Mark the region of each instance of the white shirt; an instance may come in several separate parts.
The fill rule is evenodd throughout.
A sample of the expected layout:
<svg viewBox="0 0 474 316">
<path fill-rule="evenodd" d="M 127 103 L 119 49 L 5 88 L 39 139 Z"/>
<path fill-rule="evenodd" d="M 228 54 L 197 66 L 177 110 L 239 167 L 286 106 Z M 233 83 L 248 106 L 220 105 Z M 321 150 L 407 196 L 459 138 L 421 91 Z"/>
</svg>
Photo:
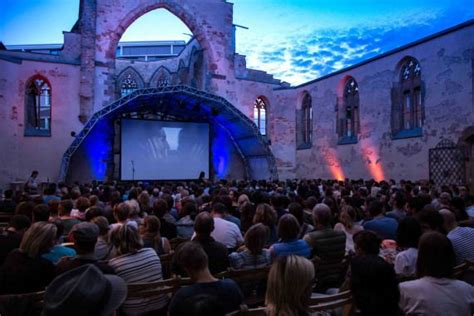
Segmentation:
<svg viewBox="0 0 474 316">
<path fill-rule="evenodd" d="M 416 273 L 416 266 L 418 251 L 416 248 L 409 248 L 399 253 L 398 253 L 395 259 L 394 266 L 396 274 L 407 276 L 414 276 Z"/>
<path fill-rule="evenodd" d="M 214 230 L 211 235 L 216 241 L 222 243 L 228 248 L 235 248 L 239 246 L 239 245 L 243 243 L 243 238 L 240 230 L 237 225 L 233 223 L 218 217 L 214 217 Z"/>
<path fill-rule="evenodd" d="M 441 278 L 424 277 L 417 280 L 400 283 L 400 307 L 407 316 L 414 315 L 447 316 L 471 316 L 473 311 L 472 306 L 474 307 L 474 287 L 465 282 L 453 279 Z"/>
</svg>

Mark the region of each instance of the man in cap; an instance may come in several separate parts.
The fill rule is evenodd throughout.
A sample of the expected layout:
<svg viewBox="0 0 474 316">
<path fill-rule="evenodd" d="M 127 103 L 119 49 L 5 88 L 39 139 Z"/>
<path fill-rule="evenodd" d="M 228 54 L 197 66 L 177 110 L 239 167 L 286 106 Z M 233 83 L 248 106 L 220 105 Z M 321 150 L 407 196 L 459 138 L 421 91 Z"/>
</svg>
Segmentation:
<svg viewBox="0 0 474 316">
<path fill-rule="evenodd" d="M 108 265 L 104 262 L 98 261 L 95 252 L 95 247 L 99 234 L 99 229 L 96 224 L 88 222 L 82 222 L 74 226 L 71 232 L 72 239 L 77 253 L 76 257 L 68 257 L 64 258 L 58 263 L 56 271 L 57 275 L 86 264 L 93 264 L 105 274 L 115 274 L 115 271 Z"/>
</svg>

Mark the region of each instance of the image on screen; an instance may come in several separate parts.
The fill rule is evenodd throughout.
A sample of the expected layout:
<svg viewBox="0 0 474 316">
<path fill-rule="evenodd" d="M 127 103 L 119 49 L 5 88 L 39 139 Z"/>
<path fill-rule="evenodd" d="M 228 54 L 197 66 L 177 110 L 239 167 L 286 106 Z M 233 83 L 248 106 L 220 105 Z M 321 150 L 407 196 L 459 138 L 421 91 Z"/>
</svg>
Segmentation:
<svg viewBox="0 0 474 316">
<path fill-rule="evenodd" d="M 121 119 L 121 180 L 174 180 L 197 179 L 201 171 L 209 175 L 209 124 L 203 123 L 174 122 L 131 119 Z"/>
</svg>

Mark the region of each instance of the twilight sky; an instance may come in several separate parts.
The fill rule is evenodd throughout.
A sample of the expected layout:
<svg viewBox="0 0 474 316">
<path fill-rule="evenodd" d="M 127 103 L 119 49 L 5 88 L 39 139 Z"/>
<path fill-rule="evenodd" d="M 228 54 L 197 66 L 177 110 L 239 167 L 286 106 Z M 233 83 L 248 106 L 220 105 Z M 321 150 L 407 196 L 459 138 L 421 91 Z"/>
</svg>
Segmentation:
<svg viewBox="0 0 474 316">
<path fill-rule="evenodd" d="M 273 74 L 278 78 L 296 85 L 322 76 L 458 24 L 474 18 L 474 0 L 361 0 L 357 1 L 339 0 L 234 0 L 234 23 L 248 27 L 237 31 L 237 52 L 247 56 L 247 67 L 263 70 Z M 62 31 L 69 31 L 77 19 L 79 0 L 0 0 L 0 41 L 7 45 L 21 44 L 62 43 Z M 190 31 L 180 20 L 164 9 L 159 9 L 142 16 L 129 27 L 122 39 L 127 41 L 146 40 L 188 40 Z"/>
</svg>

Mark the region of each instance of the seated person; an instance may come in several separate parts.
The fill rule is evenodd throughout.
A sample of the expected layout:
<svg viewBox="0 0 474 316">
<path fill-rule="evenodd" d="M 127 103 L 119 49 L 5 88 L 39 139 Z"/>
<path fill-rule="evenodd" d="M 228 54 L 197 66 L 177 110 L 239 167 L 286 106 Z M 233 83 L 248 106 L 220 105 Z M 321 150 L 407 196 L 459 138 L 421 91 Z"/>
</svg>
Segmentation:
<svg viewBox="0 0 474 316">
<path fill-rule="evenodd" d="M 439 232 L 429 232 L 424 234 L 420 239 L 418 251 L 417 270 L 417 275 L 421 279 L 400 283 L 400 307 L 406 315 L 454 316 L 471 315 L 474 313 L 474 287 L 462 281 L 453 279 L 453 268 L 456 262 L 456 259 L 452 244 L 448 238 Z"/>
<path fill-rule="evenodd" d="M 15 294 L 26 293 L 44 290 L 54 277 L 54 265 L 48 260 L 41 258 L 41 255 L 47 252 L 53 247 L 56 236 L 57 229 L 54 224 L 45 222 L 36 222 L 25 233 L 21 242 L 19 249 L 13 251 L 8 254 L 4 263 L 0 270 L 0 294 Z"/>
<path fill-rule="evenodd" d="M 2 232 L 0 234 L 0 267 L 5 260 L 6 256 L 13 250 L 19 247 L 23 236 L 25 231 L 30 227 L 31 223 L 30 219 L 24 215 L 16 215 L 11 218 L 7 228 Z"/>
<path fill-rule="evenodd" d="M 98 261 L 95 252 L 96 243 L 99 235 L 99 229 L 97 225 L 89 222 L 83 222 L 74 226 L 71 235 L 74 246 L 77 252 L 77 255 L 70 257 L 66 257 L 60 260 L 56 268 L 56 273 L 57 275 L 86 264 L 92 264 L 99 268 L 104 274 L 115 274 L 114 270 L 110 266 L 105 263 Z"/>
<path fill-rule="evenodd" d="M 8 213 L 13 214 L 15 211 L 16 206 L 16 202 L 13 199 L 13 190 L 9 189 L 8 189 L 3 192 L 4 197 L 0 202 L 0 212 Z"/>
<path fill-rule="evenodd" d="M 250 227 L 245 234 L 243 251 L 234 252 L 229 255 L 230 266 L 234 269 L 248 269 L 264 267 L 271 264 L 271 257 L 269 249 L 264 249 L 267 239 L 269 233 L 268 229 L 264 224 L 259 223 Z"/>
<path fill-rule="evenodd" d="M 400 294 L 398 284 L 393 266 L 386 262 L 380 257 L 376 255 L 363 255 L 357 257 L 352 260 L 351 267 L 352 275 L 351 273 L 350 286 L 356 307 L 361 311 L 361 315 L 373 315 L 400 316 L 401 314 L 398 305 Z"/>
<path fill-rule="evenodd" d="M 378 201 L 372 201 L 368 207 L 368 211 L 372 219 L 364 223 L 363 226 L 365 230 L 370 230 L 375 232 L 383 239 L 387 239 L 396 240 L 396 234 L 398 223 L 396 219 L 384 216 L 384 207 L 382 203 Z"/>
<path fill-rule="evenodd" d="M 96 224 L 99 229 L 99 235 L 97 239 L 97 243 L 95 245 L 95 253 L 98 260 L 108 260 L 111 254 L 113 246 L 111 244 L 109 240 L 109 223 L 106 217 L 102 216 L 98 216 L 92 219 L 92 223 Z"/>
<path fill-rule="evenodd" d="M 411 217 L 406 217 L 400 221 L 397 231 L 397 241 L 398 247 L 404 249 L 396 255 L 394 265 L 396 274 L 404 276 L 416 276 L 416 264 L 418 253 L 418 243 L 422 233 L 421 226 L 415 218 Z"/>
<path fill-rule="evenodd" d="M 62 245 L 61 246 L 64 229 L 64 227 L 61 220 L 57 220 L 52 223 L 56 225 L 57 229 L 56 237 L 54 242 L 55 246 L 46 253 L 42 255 L 42 258 L 46 259 L 50 261 L 54 264 L 57 264 L 61 258 L 69 256 L 70 257 L 75 256 L 77 252 L 73 249 Z"/>
<path fill-rule="evenodd" d="M 73 316 L 86 315 L 115 315 L 115 311 L 119 308 L 124 301 L 127 295 L 127 288 L 126 284 L 122 278 L 112 275 L 105 275 L 93 265 L 83 265 L 64 273 L 53 280 L 46 290 L 44 297 L 44 305 L 42 315 L 46 316 L 67 315 Z"/>
<path fill-rule="evenodd" d="M 216 302 L 220 302 L 218 309 L 224 308 L 224 313 L 229 313 L 238 309 L 243 300 L 242 294 L 237 284 L 232 279 L 225 279 L 219 280 L 213 277 L 208 268 L 208 258 L 202 247 L 197 242 L 191 241 L 183 244 L 176 253 L 177 262 L 187 273 L 190 277 L 193 283 L 192 285 L 180 288 L 173 297 L 169 306 L 169 316 L 182 315 L 192 315 L 196 312 L 191 309 L 196 306 L 189 304 L 185 304 L 197 296 L 206 295 L 206 300 L 212 299 Z M 212 312 L 208 315 L 215 315 Z"/>
<path fill-rule="evenodd" d="M 170 243 L 166 237 L 161 236 L 160 232 L 161 222 L 157 217 L 153 215 L 149 215 L 144 218 L 143 223 L 141 227 L 141 235 L 144 243 L 144 247 L 154 249 L 158 255 L 168 254 L 171 250 Z"/>
<path fill-rule="evenodd" d="M 311 249 L 306 241 L 302 239 L 298 239 L 298 235 L 300 231 L 300 226 L 295 216 L 291 214 L 284 214 L 280 219 L 278 225 L 278 237 L 280 238 L 279 242 L 272 245 L 269 250 L 273 258 L 283 256 L 293 255 L 297 255 L 309 258 L 311 254 Z"/>
<path fill-rule="evenodd" d="M 300 256 L 291 255 L 287 256 L 278 257 L 270 270 L 268 278 L 268 284 L 266 294 L 267 316 L 291 315 L 309 315 L 309 302 L 312 291 L 312 284 L 315 274 L 314 266 L 312 262 L 307 259 Z"/>
<path fill-rule="evenodd" d="M 67 235 L 69 234 L 71 230 L 74 225 L 80 223 L 81 221 L 74 217 L 70 215 L 72 211 L 73 207 L 73 201 L 69 199 L 65 200 L 62 200 L 59 204 L 58 210 L 59 216 L 64 226 L 64 234 Z"/>
</svg>

